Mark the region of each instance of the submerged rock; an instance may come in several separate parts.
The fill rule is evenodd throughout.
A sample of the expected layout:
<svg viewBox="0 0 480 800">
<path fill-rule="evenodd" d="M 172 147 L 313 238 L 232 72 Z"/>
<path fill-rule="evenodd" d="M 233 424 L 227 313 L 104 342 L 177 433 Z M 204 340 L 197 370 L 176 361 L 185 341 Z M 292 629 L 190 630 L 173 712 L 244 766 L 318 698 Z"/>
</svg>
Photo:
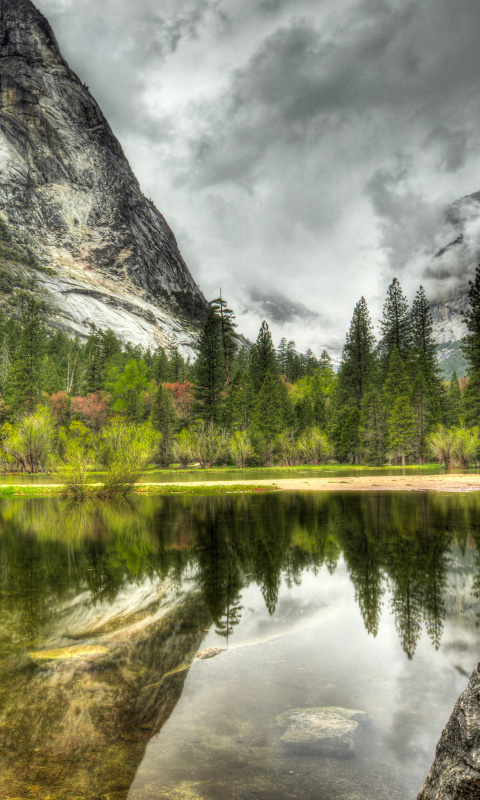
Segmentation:
<svg viewBox="0 0 480 800">
<path fill-rule="evenodd" d="M 466 690 L 459 698 L 437 746 L 435 760 L 417 800 L 477 800 L 480 796 L 480 662 L 473 673 Z"/>
<path fill-rule="evenodd" d="M 277 724 L 281 727 L 286 729 L 281 738 L 285 744 L 293 746 L 309 745 L 314 747 L 316 752 L 326 756 L 343 757 L 353 755 L 355 751 L 355 745 L 356 735 L 360 726 L 370 723 L 370 717 L 361 711 L 328 706 L 328 707 L 291 709 L 277 716 Z"/>
<path fill-rule="evenodd" d="M 211 647 L 197 653 L 197 659 L 206 659 L 214 657 L 221 653 L 226 651 L 226 648 L 216 647 Z"/>
<path fill-rule="evenodd" d="M 53 650 L 32 652 L 28 655 L 32 661 L 39 666 L 49 665 L 54 662 L 76 659 L 88 660 L 108 654 L 108 648 L 101 646 L 96 646 L 88 645 L 86 646 L 67 647 Z"/>
</svg>

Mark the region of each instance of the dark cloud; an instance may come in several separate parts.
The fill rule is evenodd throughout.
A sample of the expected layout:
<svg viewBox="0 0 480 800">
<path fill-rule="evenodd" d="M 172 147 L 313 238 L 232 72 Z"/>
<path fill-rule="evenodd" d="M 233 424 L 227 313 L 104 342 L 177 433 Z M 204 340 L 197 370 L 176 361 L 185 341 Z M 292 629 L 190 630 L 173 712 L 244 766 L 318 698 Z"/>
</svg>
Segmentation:
<svg viewBox="0 0 480 800">
<path fill-rule="evenodd" d="M 50 20 L 68 60 L 92 90 L 120 138 L 147 194 L 151 194 L 174 228 L 185 255 L 207 295 L 217 292 L 219 281 L 232 298 L 251 283 L 274 287 L 328 315 L 334 302 L 340 331 L 346 329 L 353 305 L 363 293 L 377 311 L 392 275 L 397 274 L 411 294 L 424 277 L 433 293 L 443 286 L 449 269 L 454 283 L 466 279 L 480 235 L 475 220 L 480 211 L 475 204 L 462 211 L 463 245 L 445 252 L 446 262 L 432 266 L 432 255 L 458 236 L 452 216 L 444 213 L 457 197 L 476 191 L 480 164 L 480 97 L 477 84 L 480 71 L 480 7 L 475 0 L 298 0 L 139 0 L 36 0 Z"/>
</svg>

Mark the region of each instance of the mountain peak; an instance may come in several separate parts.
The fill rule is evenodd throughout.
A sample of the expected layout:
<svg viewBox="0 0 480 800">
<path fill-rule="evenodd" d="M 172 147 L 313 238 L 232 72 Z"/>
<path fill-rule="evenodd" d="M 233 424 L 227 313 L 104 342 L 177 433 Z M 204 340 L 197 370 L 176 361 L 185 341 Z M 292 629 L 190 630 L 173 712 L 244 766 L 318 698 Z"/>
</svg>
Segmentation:
<svg viewBox="0 0 480 800">
<path fill-rule="evenodd" d="M 190 347 L 205 309 L 205 301 L 182 258 L 175 237 L 162 215 L 143 194 L 120 145 L 93 96 L 62 57 L 49 23 L 29 0 L 0 0 L 0 216 L 14 241 L 26 243 L 44 268 L 57 273 L 47 279 L 38 277 L 63 315 L 67 308 L 69 321 L 57 323 L 78 333 L 88 333 L 90 323 L 113 328 L 122 339 L 150 346 L 169 344 L 174 333 L 177 343 Z"/>
<path fill-rule="evenodd" d="M 47 60 L 64 63 L 53 31 L 46 19 L 30 0 L 0 0 L 0 58 L 9 58 L 7 57 Z"/>
</svg>

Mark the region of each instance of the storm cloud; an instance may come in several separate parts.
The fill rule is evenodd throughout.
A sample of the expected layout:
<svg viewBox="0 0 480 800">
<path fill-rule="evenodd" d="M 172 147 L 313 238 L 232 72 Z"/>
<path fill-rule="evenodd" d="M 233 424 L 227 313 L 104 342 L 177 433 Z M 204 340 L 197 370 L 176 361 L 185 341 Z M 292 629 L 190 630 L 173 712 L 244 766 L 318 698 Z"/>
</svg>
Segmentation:
<svg viewBox="0 0 480 800">
<path fill-rule="evenodd" d="M 250 286 L 273 289 L 305 304 L 333 322 L 297 337 L 301 345 L 320 347 L 345 334 L 355 301 L 364 294 L 375 316 L 379 313 L 388 283 L 395 274 L 411 297 L 421 282 L 433 297 L 466 283 L 480 247 L 479 203 L 461 205 L 456 219 L 446 211 L 458 199 L 480 189 L 480 103 L 477 78 L 480 73 L 480 9 L 477 0 L 362 0 L 259 0 L 247 4 L 239 0 L 92 0 L 37 0 L 37 4 L 51 22 L 65 57 L 95 95 L 120 140 L 146 194 L 152 198 L 171 224 L 191 270 L 207 297 L 216 296 L 220 286 L 232 305 L 246 306 Z M 459 218 L 464 229 L 464 242 L 435 260 L 434 255 L 456 238 Z M 254 336 L 260 320 L 250 313 L 240 320 L 247 335 Z"/>
</svg>

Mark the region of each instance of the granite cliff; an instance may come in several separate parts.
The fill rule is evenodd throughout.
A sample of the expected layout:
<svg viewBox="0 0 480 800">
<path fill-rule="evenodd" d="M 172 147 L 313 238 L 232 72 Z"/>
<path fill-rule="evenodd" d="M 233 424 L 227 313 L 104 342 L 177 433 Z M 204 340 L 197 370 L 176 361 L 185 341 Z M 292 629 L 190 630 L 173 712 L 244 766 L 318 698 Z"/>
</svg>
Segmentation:
<svg viewBox="0 0 480 800">
<path fill-rule="evenodd" d="M 29 0 L 0 0 L 0 217 L 6 225 L 10 243 L 23 256 L 17 259 L 11 249 L 1 252 L 0 268 L 20 284 L 33 276 L 38 290 L 50 301 L 52 323 L 73 333 L 88 334 L 90 323 L 112 328 L 122 339 L 147 346 L 168 345 L 173 336 L 186 353 L 191 349 L 206 304 L 182 257 L 171 229 L 153 203 L 145 198 L 123 152 L 100 108 L 86 87 L 63 59 L 50 24 Z M 33 253 L 37 268 L 33 273 L 24 256 L 25 249 Z"/>
</svg>

